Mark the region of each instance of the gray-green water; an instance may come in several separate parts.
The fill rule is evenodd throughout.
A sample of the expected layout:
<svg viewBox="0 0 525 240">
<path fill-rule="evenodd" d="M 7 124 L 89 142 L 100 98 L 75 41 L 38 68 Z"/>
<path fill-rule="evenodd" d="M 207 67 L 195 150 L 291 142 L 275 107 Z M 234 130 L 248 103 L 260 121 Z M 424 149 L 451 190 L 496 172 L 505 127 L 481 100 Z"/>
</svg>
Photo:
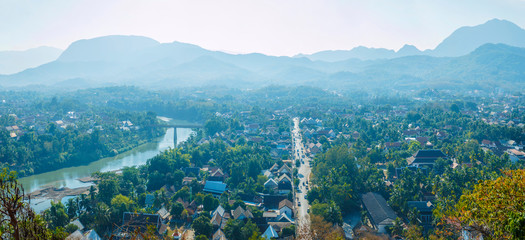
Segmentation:
<svg viewBox="0 0 525 240">
<path fill-rule="evenodd" d="M 91 183 L 82 183 L 77 179 L 90 176 L 97 171 L 104 172 L 118 170 L 126 167 L 144 165 L 148 160 L 156 155 L 160 152 L 175 146 L 174 141 L 174 128 L 166 129 L 166 134 L 154 142 L 142 145 L 131 150 L 113 157 L 105 158 L 99 160 L 83 166 L 65 168 L 54 171 L 30 176 L 19 179 L 24 188 L 26 193 L 29 193 L 49 186 L 75 188 L 80 187 L 89 186 Z M 38 213 L 50 206 L 50 201 L 43 199 L 31 199 L 32 205 Z M 188 139 L 193 132 L 190 128 L 177 128 L 177 144 Z"/>
</svg>

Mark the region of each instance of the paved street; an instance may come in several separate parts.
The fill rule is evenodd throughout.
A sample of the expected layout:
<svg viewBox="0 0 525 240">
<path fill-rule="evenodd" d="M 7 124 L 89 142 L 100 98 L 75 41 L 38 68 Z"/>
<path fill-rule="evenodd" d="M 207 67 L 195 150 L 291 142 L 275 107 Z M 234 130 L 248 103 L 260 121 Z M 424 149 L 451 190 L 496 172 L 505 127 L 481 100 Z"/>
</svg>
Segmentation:
<svg viewBox="0 0 525 240">
<path fill-rule="evenodd" d="M 301 161 L 301 164 L 298 170 L 298 176 L 300 180 L 299 188 L 294 190 L 296 190 L 296 204 L 298 204 L 297 217 L 296 221 L 298 225 L 307 224 L 305 225 L 309 226 L 309 216 L 308 212 L 309 206 L 308 202 L 305 198 L 307 191 L 308 186 L 309 188 L 308 180 L 311 170 L 309 163 L 310 159 L 305 156 L 305 148 L 302 143 L 302 136 L 299 130 L 299 121 L 298 117 L 293 119 L 294 124 L 294 128 L 292 132 L 293 137 L 294 151 L 294 157 L 296 161 Z M 300 225 L 298 229 L 301 229 Z"/>
</svg>

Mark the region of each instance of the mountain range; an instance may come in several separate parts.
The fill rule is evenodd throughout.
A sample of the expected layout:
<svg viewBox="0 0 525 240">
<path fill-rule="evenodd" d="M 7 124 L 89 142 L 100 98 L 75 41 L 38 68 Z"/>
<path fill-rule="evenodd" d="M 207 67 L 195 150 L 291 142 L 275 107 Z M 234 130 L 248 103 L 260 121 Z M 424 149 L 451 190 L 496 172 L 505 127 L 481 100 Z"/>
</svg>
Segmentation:
<svg viewBox="0 0 525 240">
<path fill-rule="evenodd" d="M 484 24 L 473 27 L 465 27 L 458 29 L 433 50 L 420 51 L 413 46 L 406 45 L 398 51 L 360 47 L 347 51 L 327 51 L 314 54 L 291 57 L 278 57 L 255 53 L 249 54 L 230 54 L 218 51 L 210 51 L 195 45 L 180 42 L 162 43 L 146 37 L 136 36 L 107 36 L 74 42 L 54 61 L 10 75 L 0 75 L 0 86 L 9 88 L 40 89 L 44 86 L 53 88 L 72 89 L 118 85 L 135 85 L 150 88 L 167 88 L 189 86 L 222 85 L 240 88 L 249 88 L 273 84 L 290 85 L 295 84 L 320 86 L 324 88 L 369 88 L 406 90 L 430 87 L 458 89 L 463 88 L 492 88 L 497 87 L 512 90 L 519 90 L 525 76 L 525 48 L 525 30 L 505 20 L 491 20 Z"/>
<path fill-rule="evenodd" d="M 405 45 L 397 51 L 383 48 L 369 48 L 362 46 L 357 47 L 350 50 L 343 50 L 323 51 L 307 55 L 300 54 L 295 57 L 306 57 L 312 60 L 316 60 L 332 62 L 355 58 L 363 60 L 386 59 L 415 55 L 424 55 L 440 57 L 456 57 L 468 54 L 477 48 L 487 43 L 502 43 L 512 46 L 525 47 L 525 30 L 513 23 L 509 21 L 497 19 L 492 19 L 481 25 L 462 27 L 456 30 L 439 44 L 435 49 L 422 51 L 411 45 Z"/>
<path fill-rule="evenodd" d="M 63 51 L 56 48 L 43 46 L 43 47 L 34 48 L 23 51 L 0 51 L 0 74 L 11 74 L 19 72 L 29 68 L 32 68 L 57 59 Z"/>
</svg>

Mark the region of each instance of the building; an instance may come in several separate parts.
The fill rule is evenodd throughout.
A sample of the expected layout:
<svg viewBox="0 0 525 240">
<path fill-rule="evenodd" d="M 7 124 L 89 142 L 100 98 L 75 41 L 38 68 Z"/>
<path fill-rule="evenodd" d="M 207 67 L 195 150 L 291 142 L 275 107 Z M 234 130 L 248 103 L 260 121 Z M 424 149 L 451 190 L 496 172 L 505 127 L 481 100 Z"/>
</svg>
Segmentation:
<svg viewBox="0 0 525 240">
<path fill-rule="evenodd" d="M 239 205 L 236 209 L 231 211 L 231 215 L 233 218 L 234 219 L 242 220 L 252 218 L 254 217 L 250 210 L 246 210 L 244 209 L 240 206 Z"/>
<path fill-rule="evenodd" d="M 209 193 L 216 197 L 220 197 L 227 189 L 227 185 L 222 182 L 218 181 L 206 181 L 203 191 L 207 193 Z"/>
<path fill-rule="evenodd" d="M 292 189 L 292 182 L 290 178 L 285 174 L 283 174 L 278 180 L 278 190 L 279 194 L 288 194 Z"/>
<path fill-rule="evenodd" d="M 279 238 L 279 236 L 277 232 L 275 230 L 270 224 L 264 233 L 263 233 L 261 237 L 265 238 L 266 239 L 272 239 Z"/>
<path fill-rule="evenodd" d="M 418 218 L 422 226 L 428 226 L 432 224 L 432 216 L 433 206 L 431 202 L 429 201 L 408 201 L 407 203 L 408 209 L 409 211 L 415 209 L 419 212 Z"/>
<path fill-rule="evenodd" d="M 264 187 L 267 189 L 276 189 L 278 186 L 277 182 L 273 179 L 271 178 L 264 183 Z"/>
<path fill-rule="evenodd" d="M 362 195 L 362 202 L 364 207 L 367 212 L 368 217 L 373 228 L 375 228 L 378 232 L 383 233 L 387 233 L 387 227 L 393 226 L 395 220 L 397 216 L 390 206 L 389 206 L 384 198 L 379 194 L 370 192 Z"/>
<path fill-rule="evenodd" d="M 426 166 L 433 167 L 433 166 L 435 162 L 438 158 L 446 159 L 449 157 L 440 150 L 438 149 L 433 149 L 431 150 L 420 150 L 412 156 L 407 159 L 407 162 L 409 166 L 414 166 L 419 168 L 422 167 Z"/>
<path fill-rule="evenodd" d="M 293 216 L 293 206 L 292 202 L 287 199 L 283 199 L 279 204 L 279 210 L 280 214 L 286 214 L 290 220 Z"/>
<path fill-rule="evenodd" d="M 159 214 L 136 213 L 130 212 L 123 212 L 123 218 L 122 225 L 119 230 L 123 233 L 131 233 L 137 230 L 141 232 L 144 232 L 148 230 L 148 227 L 152 226 L 155 228 L 157 235 L 162 235 L 167 230 L 167 226 L 161 222 L 161 218 Z"/>
<path fill-rule="evenodd" d="M 96 230 L 89 230 L 85 232 L 82 232 L 81 230 L 77 230 L 74 232 L 65 239 L 68 240 L 102 240 L 102 238 L 94 231 Z"/>
</svg>

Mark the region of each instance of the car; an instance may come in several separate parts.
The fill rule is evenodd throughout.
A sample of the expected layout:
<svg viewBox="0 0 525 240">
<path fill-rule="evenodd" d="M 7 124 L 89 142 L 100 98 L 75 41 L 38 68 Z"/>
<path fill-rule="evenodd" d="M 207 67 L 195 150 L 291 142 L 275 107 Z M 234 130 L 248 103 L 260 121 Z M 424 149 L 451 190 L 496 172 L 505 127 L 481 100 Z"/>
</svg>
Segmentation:
<svg viewBox="0 0 525 240">
<path fill-rule="evenodd" d="M 298 206 L 301 206 L 301 202 L 298 202 Z"/>
</svg>

